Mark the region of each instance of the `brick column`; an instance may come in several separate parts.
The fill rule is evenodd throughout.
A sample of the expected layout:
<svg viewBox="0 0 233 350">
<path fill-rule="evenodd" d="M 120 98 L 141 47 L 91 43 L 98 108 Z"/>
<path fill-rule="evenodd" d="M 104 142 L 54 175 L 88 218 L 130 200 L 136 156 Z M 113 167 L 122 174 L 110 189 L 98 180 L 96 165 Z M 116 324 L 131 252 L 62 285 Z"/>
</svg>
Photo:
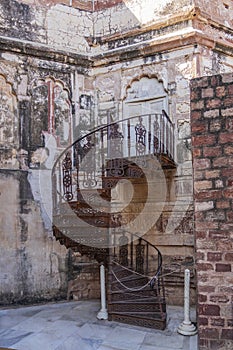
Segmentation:
<svg viewBox="0 0 233 350">
<path fill-rule="evenodd" d="M 233 73 L 215 76 L 198 78 L 191 81 L 191 124 L 193 157 L 195 216 L 195 231 L 196 253 L 198 312 L 199 348 L 221 350 L 233 349 Z"/>
</svg>

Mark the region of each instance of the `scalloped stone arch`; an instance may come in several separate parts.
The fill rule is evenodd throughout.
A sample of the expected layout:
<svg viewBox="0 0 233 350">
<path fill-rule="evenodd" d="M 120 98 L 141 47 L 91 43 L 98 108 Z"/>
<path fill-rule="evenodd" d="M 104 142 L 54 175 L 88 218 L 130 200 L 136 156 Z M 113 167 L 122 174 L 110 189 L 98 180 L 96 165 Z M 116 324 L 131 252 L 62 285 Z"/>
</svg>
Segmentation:
<svg viewBox="0 0 233 350">
<path fill-rule="evenodd" d="M 157 75 L 151 75 L 143 74 L 138 77 L 131 80 L 130 84 L 128 84 L 125 91 L 125 95 L 123 101 L 123 111 L 124 117 L 139 115 L 155 113 L 161 113 L 163 109 L 168 113 L 168 93 L 164 87 L 164 83 L 162 79 L 158 79 Z"/>
<path fill-rule="evenodd" d="M 48 75 L 50 76 L 42 77 L 44 78 L 38 77 L 36 78 L 32 81 L 30 89 L 30 93 L 32 94 L 33 90 L 34 89 L 39 86 L 43 85 L 48 82 L 51 81 L 55 84 L 56 84 L 60 85 L 63 89 L 67 91 L 69 97 L 70 99 L 70 90 L 66 84 L 66 83 L 61 80 L 62 79 L 56 79 L 55 77 Z"/>
<path fill-rule="evenodd" d="M 71 106 L 70 91 L 64 82 L 51 76 L 40 78 L 38 78 L 33 81 L 31 85 L 31 95 L 32 99 L 31 118 L 32 123 L 31 131 L 34 141 L 32 139 L 31 147 L 34 152 L 39 147 L 44 146 L 43 138 L 47 138 L 52 135 L 56 139 L 57 147 L 67 147 L 71 142 L 71 117 L 72 119 Z"/>
<path fill-rule="evenodd" d="M 165 88 L 164 79 L 158 74 L 152 73 L 154 74 L 148 73 L 144 73 L 139 75 L 138 74 L 133 77 L 132 79 L 132 76 L 129 82 L 126 82 L 125 86 L 123 89 L 123 96 L 122 100 L 125 100 L 127 95 L 127 90 L 136 82 L 140 82 L 143 78 L 147 78 L 148 79 L 153 80 L 153 79 L 158 81 L 158 83 L 162 84 L 163 88 L 166 94 L 169 91 Z"/>
</svg>

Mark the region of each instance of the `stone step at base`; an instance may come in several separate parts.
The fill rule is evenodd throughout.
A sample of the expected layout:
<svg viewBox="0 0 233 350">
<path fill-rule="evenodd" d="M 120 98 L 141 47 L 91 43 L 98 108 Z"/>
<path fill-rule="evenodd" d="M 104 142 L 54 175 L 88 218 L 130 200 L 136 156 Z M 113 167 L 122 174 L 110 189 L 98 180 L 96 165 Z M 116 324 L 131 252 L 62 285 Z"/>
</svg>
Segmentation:
<svg viewBox="0 0 233 350">
<path fill-rule="evenodd" d="M 111 301 L 115 302 L 115 301 L 134 300 L 140 300 L 141 298 L 146 300 L 148 297 L 149 301 L 151 298 L 157 298 L 157 291 L 155 290 L 150 289 L 146 289 L 139 291 L 127 291 L 126 293 L 125 289 L 119 289 L 115 291 L 109 291 L 109 295 L 111 299 Z M 161 296 L 160 298 L 161 302 L 163 302 L 163 298 Z"/>
<path fill-rule="evenodd" d="M 130 300 L 131 301 L 120 302 L 122 301 L 117 302 L 113 302 L 108 304 L 108 308 L 109 312 L 141 312 L 156 312 L 154 313 L 166 312 L 166 305 L 158 302 L 154 301 L 151 300 L 147 302 L 143 302 Z"/>
<path fill-rule="evenodd" d="M 115 313 L 109 313 L 109 318 L 107 318 L 111 321 L 117 321 L 117 322 L 129 324 L 144 327 L 163 330 L 166 328 L 166 315 L 165 313 L 161 315 L 162 314 L 148 313 L 140 313 L 142 314 L 136 313 L 126 313 L 119 312 Z"/>
</svg>

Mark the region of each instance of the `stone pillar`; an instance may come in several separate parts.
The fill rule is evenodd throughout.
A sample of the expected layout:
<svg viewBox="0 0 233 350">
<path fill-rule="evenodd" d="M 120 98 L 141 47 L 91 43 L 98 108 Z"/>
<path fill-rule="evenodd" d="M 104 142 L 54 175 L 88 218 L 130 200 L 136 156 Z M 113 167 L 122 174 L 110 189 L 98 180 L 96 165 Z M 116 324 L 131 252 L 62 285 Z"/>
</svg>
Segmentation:
<svg viewBox="0 0 233 350">
<path fill-rule="evenodd" d="M 100 277 L 101 295 L 101 308 L 97 315 L 97 318 L 100 319 L 104 319 L 104 320 L 108 319 L 108 315 L 106 305 L 106 297 L 105 280 L 105 268 L 103 262 L 100 266 Z"/>
<path fill-rule="evenodd" d="M 184 320 L 180 325 L 178 328 L 178 333 L 182 334 L 183 335 L 195 335 L 197 332 L 197 330 L 195 326 L 191 323 L 190 318 L 190 271 L 191 270 L 187 269 L 185 271 L 185 276 L 184 295 Z"/>
</svg>

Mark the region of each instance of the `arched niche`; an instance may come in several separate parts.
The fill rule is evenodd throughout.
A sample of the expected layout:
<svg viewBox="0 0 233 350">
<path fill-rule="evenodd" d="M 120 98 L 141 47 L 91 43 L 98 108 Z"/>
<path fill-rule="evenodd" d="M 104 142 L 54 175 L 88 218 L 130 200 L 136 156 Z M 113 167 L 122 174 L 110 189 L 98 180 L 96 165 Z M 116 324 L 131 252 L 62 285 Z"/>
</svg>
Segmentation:
<svg viewBox="0 0 233 350">
<path fill-rule="evenodd" d="M 164 110 L 168 113 L 168 96 L 167 92 L 164 88 L 163 82 L 154 77 L 143 76 L 137 80 L 133 80 L 131 84 L 127 87 L 124 101 L 123 106 L 123 117 L 135 116 L 140 115 L 160 113 Z"/>
<path fill-rule="evenodd" d="M 56 138 L 58 147 L 67 147 L 71 142 L 71 129 L 72 125 L 71 120 L 71 105 L 68 90 L 62 82 L 48 76 L 47 78 L 38 80 L 33 84 L 32 91 L 31 117 L 30 136 L 31 140 L 30 145 L 31 150 L 33 151 L 40 147 L 44 146 L 43 134 L 48 134 L 52 135 Z"/>
</svg>

